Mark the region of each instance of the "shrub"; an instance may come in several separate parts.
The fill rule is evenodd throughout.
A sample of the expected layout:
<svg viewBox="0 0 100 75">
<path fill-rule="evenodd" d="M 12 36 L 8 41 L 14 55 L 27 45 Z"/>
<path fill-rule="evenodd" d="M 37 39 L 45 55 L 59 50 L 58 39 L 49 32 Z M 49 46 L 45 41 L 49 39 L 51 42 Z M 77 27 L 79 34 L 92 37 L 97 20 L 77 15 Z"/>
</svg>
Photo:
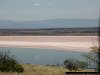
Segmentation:
<svg viewBox="0 0 100 75">
<path fill-rule="evenodd" d="M 89 65 L 85 62 L 84 62 L 72 59 L 66 59 L 64 62 L 65 68 L 71 71 L 73 70 L 77 71 L 76 70 L 84 69 Z"/>
<path fill-rule="evenodd" d="M 10 53 L 10 51 L 0 51 L 0 71 L 3 72 L 16 72 L 20 73 L 24 71 L 23 67 L 20 65 L 19 64 L 15 59 L 14 56 L 13 57 Z"/>
<path fill-rule="evenodd" d="M 16 64 L 14 68 L 14 72 L 15 71 L 19 73 L 20 73 L 24 71 L 24 69 L 21 65 L 17 64 Z"/>
</svg>

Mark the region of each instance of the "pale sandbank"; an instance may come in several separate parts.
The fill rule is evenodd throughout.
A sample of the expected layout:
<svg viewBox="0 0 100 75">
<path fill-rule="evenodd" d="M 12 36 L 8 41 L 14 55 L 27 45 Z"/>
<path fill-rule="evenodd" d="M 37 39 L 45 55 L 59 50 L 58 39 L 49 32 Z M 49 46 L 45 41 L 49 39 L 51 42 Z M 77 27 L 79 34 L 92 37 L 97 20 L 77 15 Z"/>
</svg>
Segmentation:
<svg viewBox="0 0 100 75">
<path fill-rule="evenodd" d="M 98 39 L 98 36 L 0 36 L 0 47 L 17 47 L 21 48 L 19 47 L 24 48 L 45 48 L 62 50 L 66 50 L 79 51 L 83 51 L 87 52 L 91 50 L 90 48 L 94 45 L 91 43 Z M 98 42 L 95 42 L 96 45 L 98 45 Z"/>
</svg>

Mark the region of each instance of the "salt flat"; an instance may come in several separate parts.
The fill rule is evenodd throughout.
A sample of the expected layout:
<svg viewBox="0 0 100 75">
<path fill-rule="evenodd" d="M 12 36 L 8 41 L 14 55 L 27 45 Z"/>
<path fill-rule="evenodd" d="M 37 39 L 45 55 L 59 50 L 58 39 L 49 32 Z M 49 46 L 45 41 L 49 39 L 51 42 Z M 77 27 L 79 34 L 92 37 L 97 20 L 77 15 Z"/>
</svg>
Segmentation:
<svg viewBox="0 0 100 75">
<path fill-rule="evenodd" d="M 62 50 L 68 50 L 81 51 L 85 51 L 87 52 L 91 50 L 90 47 L 93 45 L 92 42 L 97 40 L 99 38 L 96 36 L 0 36 L 0 47 L 15 47 L 30 48 L 46 48 Z M 95 42 L 96 45 L 98 45 L 98 42 Z"/>
</svg>

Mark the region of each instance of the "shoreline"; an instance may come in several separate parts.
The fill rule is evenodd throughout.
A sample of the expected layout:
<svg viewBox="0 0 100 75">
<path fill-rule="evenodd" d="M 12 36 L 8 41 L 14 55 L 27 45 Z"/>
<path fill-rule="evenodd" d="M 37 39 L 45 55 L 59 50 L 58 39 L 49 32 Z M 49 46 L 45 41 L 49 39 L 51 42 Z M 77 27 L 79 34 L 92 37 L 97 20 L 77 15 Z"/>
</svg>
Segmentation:
<svg viewBox="0 0 100 75">
<path fill-rule="evenodd" d="M 66 50 L 74 51 L 72 50 L 77 51 L 82 51 L 86 52 L 90 51 L 90 47 L 92 46 L 92 40 L 93 42 L 96 38 L 97 39 L 98 36 L 0 36 L 0 47 L 8 47 L 23 48 L 42 48 L 49 49 L 47 48 L 52 49 L 58 49 L 65 50 L 68 51 Z M 96 44 L 98 45 L 97 42 Z"/>
</svg>

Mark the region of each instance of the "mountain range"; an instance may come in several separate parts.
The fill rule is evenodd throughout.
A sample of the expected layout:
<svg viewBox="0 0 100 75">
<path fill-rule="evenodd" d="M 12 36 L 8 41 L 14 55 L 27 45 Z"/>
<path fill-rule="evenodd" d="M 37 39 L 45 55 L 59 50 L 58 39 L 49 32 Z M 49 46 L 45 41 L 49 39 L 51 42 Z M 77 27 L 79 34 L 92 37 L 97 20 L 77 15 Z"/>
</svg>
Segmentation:
<svg viewBox="0 0 100 75">
<path fill-rule="evenodd" d="M 98 19 L 51 19 L 47 20 L 35 21 L 16 21 L 4 20 L 0 20 L 0 29 L 32 29 L 47 28 L 75 28 L 79 27 L 77 28 L 86 27 L 98 27 Z"/>
</svg>

